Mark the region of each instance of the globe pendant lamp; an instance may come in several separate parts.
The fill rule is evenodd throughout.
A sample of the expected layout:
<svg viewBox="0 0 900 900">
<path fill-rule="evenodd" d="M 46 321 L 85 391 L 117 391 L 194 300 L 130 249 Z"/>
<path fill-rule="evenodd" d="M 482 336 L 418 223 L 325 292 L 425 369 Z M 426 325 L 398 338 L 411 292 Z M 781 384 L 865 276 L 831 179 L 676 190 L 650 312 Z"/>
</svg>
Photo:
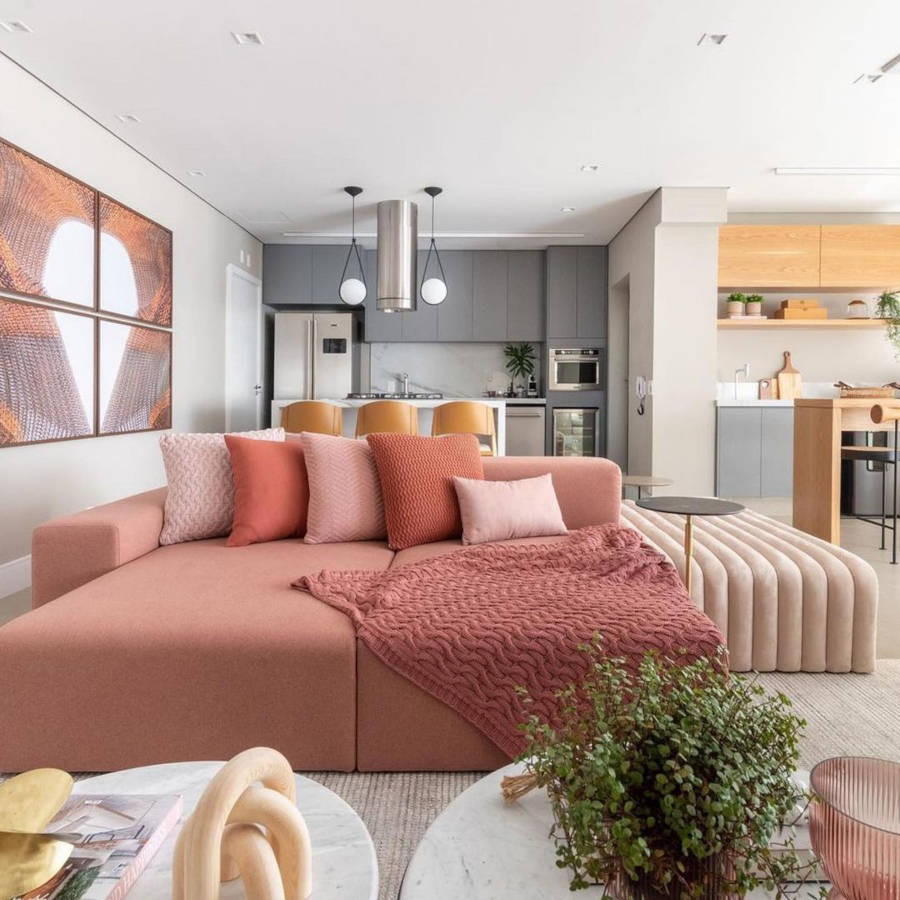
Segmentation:
<svg viewBox="0 0 900 900">
<path fill-rule="evenodd" d="M 347 186 L 343 189 L 352 199 L 352 232 L 351 243 L 342 273 L 339 294 L 341 301 L 350 306 L 358 306 L 364 302 L 367 292 L 364 269 L 359 249 L 355 235 L 355 199 L 364 190 L 357 186 Z M 348 274 L 354 253 L 359 272 L 359 278 Z"/>
<path fill-rule="evenodd" d="M 444 301 L 448 292 L 445 275 L 435 241 L 434 232 L 434 208 L 436 196 L 442 192 L 442 188 L 434 186 L 428 186 L 424 190 L 431 197 L 432 205 L 431 237 L 428 252 L 423 270 L 420 292 L 423 301 L 430 305 L 438 305 Z M 428 269 L 433 251 L 441 277 L 428 277 Z"/>
</svg>

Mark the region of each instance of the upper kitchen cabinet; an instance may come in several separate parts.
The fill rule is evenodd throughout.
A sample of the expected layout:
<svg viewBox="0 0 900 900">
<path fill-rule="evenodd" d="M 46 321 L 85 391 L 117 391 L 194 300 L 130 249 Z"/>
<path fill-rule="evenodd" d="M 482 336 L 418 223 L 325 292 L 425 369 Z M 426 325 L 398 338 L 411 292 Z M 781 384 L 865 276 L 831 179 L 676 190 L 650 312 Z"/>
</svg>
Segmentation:
<svg viewBox="0 0 900 900">
<path fill-rule="evenodd" d="M 605 336 L 607 308 L 607 247 L 552 247 L 547 249 L 546 266 L 546 335 L 549 340 L 572 338 L 598 339 Z"/>
<path fill-rule="evenodd" d="M 545 267 L 545 254 L 541 251 L 511 251 L 506 254 L 508 261 L 508 281 L 506 307 L 506 339 L 511 341 L 532 342 L 542 342 L 544 338 L 545 307 L 544 303 L 545 285 L 544 271 Z"/>
<path fill-rule="evenodd" d="M 449 342 L 468 342 L 474 340 L 487 340 L 473 332 L 473 251 L 463 250 L 461 251 L 447 251 L 441 255 L 448 291 L 446 299 L 437 308 L 437 340 Z M 422 281 L 425 254 L 420 254 L 419 283 Z M 419 296 L 418 311 L 426 310 L 428 306 Z M 428 273 L 430 277 L 436 270 L 434 257 L 432 256 L 431 267 Z"/>
<path fill-rule="evenodd" d="M 262 295 L 264 303 L 273 304 L 311 303 L 313 294 L 312 266 L 313 248 L 309 246 L 274 244 L 266 244 L 263 248 L 263 272 Z"/>
<path fill-rule="evenodd" d="M 718 282 L 720 289 L 802 287 L 819 287 L 820 226 L 775 225 L 771 226 L 743 225 L 724 225 L 719 230 L 719 271 Z"/>
<path fill-rule="evenodd" d="M 349 250 L 348 245 L 317 245 L 312 248 L 312 302 L 327 305 L 342 304 L 339 293 L 342 274 Z"/>
<path fill-rule="evenodd" d="M 504 251 L 477 251 L 472 254 L 473 258 L 473 325 L 474 339 L 480 341 L 507 341 L 509 258 L 511 254 Z"/>
<path fill-rule="evenodd" d="M 402 340 L 402 313 L 387 313 L 376 310 L 377 272 L 377 255 L 375 250 L 364 251 L 363 256 L 366 268 L 367 295 L 365 301 L 365 342 L 396 342 Z"/>
<path fill-rule="evenodd" d="M 425 252 L 419 251 L 417 257 L 416 302 L 416 310 L 412 312 L 403 312 L 398 314 L 402 325 L 400 341 L 409 342 L 432 342 L 438 340 L 438 319 L 440 307 L 427 304 L 422 300 L 419 293 L 421 285 L 425 262 Z M 453 289 L 449 284 L 448 274 L 448 296 L 444 303 L 449 302 Z"/>
<path fill-rule="evenodd" d="M 821 229 L 821 285 L 831 287 L 861 288 L 866 287 L 881 289 L 900 287 L 900 226 L 878 225 L 874 226 L 858 225 L 839 226 L 823 225 Z"/>
</svg>

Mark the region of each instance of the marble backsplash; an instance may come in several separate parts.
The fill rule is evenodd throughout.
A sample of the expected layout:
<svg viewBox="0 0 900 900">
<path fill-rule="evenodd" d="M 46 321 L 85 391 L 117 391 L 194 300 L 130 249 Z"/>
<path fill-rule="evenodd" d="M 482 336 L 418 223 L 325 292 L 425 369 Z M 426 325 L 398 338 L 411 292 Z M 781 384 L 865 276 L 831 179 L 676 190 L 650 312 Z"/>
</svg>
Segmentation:
<svg viewBox="0 0 900 900">
<path fill-rule="evenodd" d="M 362 388 L 374 391 L 398 391 L 402 389 L 401 373 L 408 372 L 410 392 L 439 392 L 448 397 L 479 397 L 487 390 L 505 391 L 510 380 L 505 370 L 504 343 L 373 343 L 369 345 L 369 386 Z M 535 374 L 540 389 L 543 345 L 535 345 Z"/>
</svg>

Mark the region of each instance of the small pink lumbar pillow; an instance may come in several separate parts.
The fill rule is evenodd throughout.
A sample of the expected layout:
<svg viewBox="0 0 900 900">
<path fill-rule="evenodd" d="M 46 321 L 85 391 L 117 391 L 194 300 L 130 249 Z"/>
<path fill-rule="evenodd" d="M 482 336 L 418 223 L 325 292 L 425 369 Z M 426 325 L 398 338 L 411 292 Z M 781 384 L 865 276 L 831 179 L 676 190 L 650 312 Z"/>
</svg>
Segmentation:
<svg viewBox="0 0 900 900">
<path fill-rule="evenodd" d="M 306 462 L 310 494 L 305 543 L 330 543 L 371 540 L 384 540 L 387 535 L 381 487 L 372 451 L 366 441 L 336 436 L 304 432 L 301 436 Z"/>
<path fill-rule="evenodd" d="M 511 481 L 493 481 L 472 479 L 455 476 L 453 480 L 458 499 L 463 526 L 463 544 L 474 544 L 518 538 L 567 534 L 550 473 L 541 476 Z"/>
</svg>

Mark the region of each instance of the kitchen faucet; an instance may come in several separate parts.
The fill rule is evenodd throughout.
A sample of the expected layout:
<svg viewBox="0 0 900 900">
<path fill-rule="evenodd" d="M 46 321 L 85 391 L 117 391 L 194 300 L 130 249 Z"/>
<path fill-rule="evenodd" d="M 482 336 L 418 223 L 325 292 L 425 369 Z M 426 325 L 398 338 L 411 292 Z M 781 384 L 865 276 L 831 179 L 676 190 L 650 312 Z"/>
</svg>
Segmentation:
<svg viewBox="0 0 900 900">
<path fill-rule="evenodd" d="M 409 377 L 408 373 L 404 372 L 399 374 L 399 376 L 402 380 L 403 387 L 401 392 L 405 395 L 409 395 Z"/>
<path fill-rule="evenodd" d="M 749 361 L 735 371 L 735 385 L 734 389 L 735 393 L 735 400 L 740 399 L 738 387 L 740 382 L 749 380 L 751 367 Z"/>
</svg>

